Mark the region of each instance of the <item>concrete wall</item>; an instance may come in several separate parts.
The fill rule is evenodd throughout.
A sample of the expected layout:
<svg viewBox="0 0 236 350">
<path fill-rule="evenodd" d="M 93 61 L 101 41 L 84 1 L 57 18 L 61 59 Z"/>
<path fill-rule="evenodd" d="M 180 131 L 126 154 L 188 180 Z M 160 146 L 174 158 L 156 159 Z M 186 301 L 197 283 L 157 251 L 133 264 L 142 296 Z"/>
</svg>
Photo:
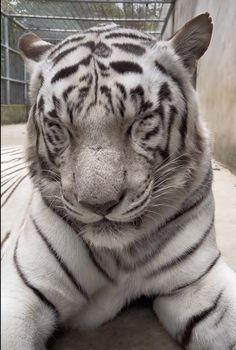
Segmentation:
<svg viewBox="0 0 236 350">
<path fill-rule="evenodd" d="M 219 160 L 223 163 L 230 169 L 236 172 L 236 36 L 236 0 L 177 0 L 176 4 L 165 31 L 164 38 L 168 38 L 186 22 L 196 15 L 206 12 L 209 12 L 213 20 L 214 26 L 212 40 L 207 51 L 198 64 L 197 77 L 197 89 L 199 97 L 202 116 L 206 119 L 212 134 L 213 149 L 215 158 Z"/>
</svg>

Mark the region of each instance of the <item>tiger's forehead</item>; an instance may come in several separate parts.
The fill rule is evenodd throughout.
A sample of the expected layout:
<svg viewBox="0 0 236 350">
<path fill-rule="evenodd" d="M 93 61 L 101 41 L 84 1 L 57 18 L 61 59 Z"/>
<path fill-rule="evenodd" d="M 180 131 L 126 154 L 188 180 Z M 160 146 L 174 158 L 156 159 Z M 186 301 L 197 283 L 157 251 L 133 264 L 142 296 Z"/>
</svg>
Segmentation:
<svg viewBox="0 0 236 350">
<path fill-rule="evenodd" d="M 49 53 L 42 66 L 42 71 L 44 82 L 40 92 L 48 102 L 46 106 L 50 110 L 55 107 L 55 98 L 60 100 L 61 104 L 67 105 L 64 115 L 73 110 L 75 115 L 81 117 L 96 114 L 96 110 L 103 111 L 102 115 L 118 115 L 122 118 L 145 114 L 156 108 L 159 98 L 157 93 L 160 86 L 168 77 L 155 67 L 156 54 L 153 48 L 155 42 L 153 38 L 137 30 L 119 27 L 111 25 L 91 28 L 86 32 L 71 36 L 53 48 Z"/>
<path fill-rule="evenodd" d="M 52 85 L 69 77 L 72 77 L 74 73 L 79 73 L 76 75 L 81 75 L 88 68 L 92 69 L 91 64 L 95 62 L 98 70 L 98 74 L 102 77 L 108 77 L 116 73 L 122 75 L 130 73 L 143 74 L 142 57 L 146 56 L 147 51 L 153 41 L 153 39 L 147 35 L 136 30 L 119 27 L 119 26 L 110 25 L 91 28 L 86 32 L 68 37 L 61 43 L 57 45 L 52 49 L 43 65 L 43 69 L 46 73 L 46 77 Z"/>
<path fill-rule="evenodd" d="M 119 42 L 126 43 L 133 42 L 133 44 L 146 44 L 157 41 L 153 37 L 135 29 L 127 28 L 119 26 L 114 24 L 108 25 L 103 25 L 95 27 L 90 28 L 90 29 L 79 34 L 75 34 L 70 36 L 54 47 L 51 51 L 51 57 L 60 52 L 60 50 L 68 45 L 74 45 L 79 44 L 90 46 L 91 50 L 96 51 L 99 56 L 103 57 L 107 57 L 109 55 L 110 51 L 103 50 L 104 47 L 100 44 L 101 41 L 111 45 L 115 42 Z M 137 48 L 136 54 L 140 55 L 144 53 L 144 51 Z"/>
</svg>

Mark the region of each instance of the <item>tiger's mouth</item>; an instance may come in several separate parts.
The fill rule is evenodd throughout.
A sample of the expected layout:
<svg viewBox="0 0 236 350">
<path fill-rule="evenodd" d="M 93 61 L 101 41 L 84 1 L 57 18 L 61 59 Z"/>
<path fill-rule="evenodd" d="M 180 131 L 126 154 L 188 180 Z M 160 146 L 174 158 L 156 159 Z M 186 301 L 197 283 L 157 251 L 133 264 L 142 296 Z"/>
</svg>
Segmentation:
<svg viewBox="0 0 236 350">
<path fill-rule="evenodd" d="M 137 229 L 139 228 L 142 222 L 142 217 L 137 218 L 131 221 L 127 222 L 112 221 L 104 217 L 104 218 L 99 221 L 95 223 L 89 224 L 96 232 L 97 233 L 113 232 L 114 233 L 129 227 L 131 226 Z"/>
<path fill-rule="evenodd" d="M 101 233 L 108 232 L 110 231 L 115 232 L 119 230 L 124 227 L 123 224 L 124 223 L 111 221 L 108 219 L 104 218 L 99 221 L 95 223 L 90 224 L 97 233 Z"/>
</svg>

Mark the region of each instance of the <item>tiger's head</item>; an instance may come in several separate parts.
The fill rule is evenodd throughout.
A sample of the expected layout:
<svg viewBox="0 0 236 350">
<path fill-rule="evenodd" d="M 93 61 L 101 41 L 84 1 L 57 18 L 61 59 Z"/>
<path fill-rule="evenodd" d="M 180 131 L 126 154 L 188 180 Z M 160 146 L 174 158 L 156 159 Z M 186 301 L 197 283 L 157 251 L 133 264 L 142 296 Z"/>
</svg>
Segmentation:
<svg viewBox="0 0 236 350">
<path fill-rule="evenodd" d="M 22 36 L 19 42 L 19 47 L 31 75 L 30 89 L 31 107 L 28 124 L 28 149 L 27 156 L 32 177 L 43 198 L 56 211 L 68 220 L 85 239 L 95 246 L 114 247 L 120 248 L 155 229 L 180 207 L 187 199 L 199 171 L 210 158 L 204 128 L 199 118 L 196 96 L 192 84 L 192 77 L 197 61 L 207 49 L 211 38 L 212 24 L 208 13 L 199 16 L 190 21 L 169 40 L 157 42 L 154 38 L 137 30 L 110 25 L 100 26 L 69 37 L 54 47 L 31 32 Z"/>
</svg>

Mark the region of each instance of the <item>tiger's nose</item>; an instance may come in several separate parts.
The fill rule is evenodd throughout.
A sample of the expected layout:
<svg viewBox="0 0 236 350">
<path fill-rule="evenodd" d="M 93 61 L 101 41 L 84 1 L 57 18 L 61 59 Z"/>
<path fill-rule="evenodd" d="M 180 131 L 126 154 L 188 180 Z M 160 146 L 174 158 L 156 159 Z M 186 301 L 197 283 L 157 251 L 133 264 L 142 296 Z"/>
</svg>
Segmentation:
<svg viewBox="0 0 236 350">
<path fill-rule="evenodd" d="M 108 214 L 112 209 L 113 207 L 117 205 L 119 201 L 113 200 L 105 203 L 99 204 L 92 204 L 88 202 L 84 201 L 81 201 L 80 204 L 84 207 L 90 210 L 99 215 L 104 216 Z"/>
</svg>

